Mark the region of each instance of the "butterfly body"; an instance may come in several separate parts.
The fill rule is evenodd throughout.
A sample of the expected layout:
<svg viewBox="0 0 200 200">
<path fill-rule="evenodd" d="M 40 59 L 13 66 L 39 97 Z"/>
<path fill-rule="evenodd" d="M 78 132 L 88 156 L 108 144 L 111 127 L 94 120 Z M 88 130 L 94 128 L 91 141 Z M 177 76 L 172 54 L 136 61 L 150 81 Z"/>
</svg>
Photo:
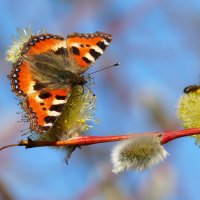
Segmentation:
<svg viewBox="0 0 200 200">
<path fill-rule="evenodd" d="M 96 32 L 92 34 L 73 33 L 68 35 L 66 39 L 58 35 L 48 34 L 42 34 L 31 37 L 23 46 L 20 57 L 14 64 L 11 72 L 9 78 L 11 81 L 12 89 L 19 97 L 23 98 L 22 102 L 22 106 L 26 112 L 30 121 L 30 129 L 38 133 L 45 133 L 51 129 L 59 117 L 70 96 L 72 88 L 76 85 L 83 85 L 88 81 L 84 78 L 83 74 L 96 60 L 104 51 L 111 41 L 111 34 Z"/>
<path fill-rule="evenodd" d="M 77 68 L 78 68 L 77 64 L 73 61 L 64 49 L 65 48 L 60 48 L 59 51 L 63 53 L 59 55 L 58 56 L 57 52 L 50 51 L 46 53 L 42 53 L 38 55 L 31 56 L 25 57 L 25 59 L 29 64 L 31 67 L 31 72 L 35 77 L 35 79 L 47 87 L 53 89 L 58 89 L 65 88 L 68 84 L 68 86 L 79 85 L 83 85 L 87 82 L 84 78 L 84 77 L 80 75 L 83 73 L 78 73 Z"/>
</svg>

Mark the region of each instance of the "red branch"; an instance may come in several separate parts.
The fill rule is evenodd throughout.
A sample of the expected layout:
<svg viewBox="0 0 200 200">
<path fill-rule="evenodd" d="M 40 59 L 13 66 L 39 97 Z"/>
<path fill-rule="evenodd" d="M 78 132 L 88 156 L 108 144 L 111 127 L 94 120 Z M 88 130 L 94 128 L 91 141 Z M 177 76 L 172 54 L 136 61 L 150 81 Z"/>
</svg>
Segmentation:
<svg viewBox="0 0 200 200">
<path fill-rule="evenodd" d="M 193 128 L 191 129 L 180 130 L 174 131 L 167 131 L 162 133 L 161 145 L 162 144 L 164 144 L 170 142 L 172 140 L 182 137 L 188 136 L 199 135 L 200 133 L 200 128 Z"/>
<path fill-rule="evenodd" d="M 192 128 L 194 129 L 189 129 L 173 131 L 167 131 L 162 133 L 160 132 L 151 132 L 138 134 L 138 133 L 129 134 L 125 135 L 111 136 L 82 136 L 66 140 L 60 141 L 34 141 L 29 139 L 27 140 L 20 140 L 18 144 L 8 145 L 1 148 L 0 149 L 1 150 L 2 150 L 9 147 L 16 146 L 24 146 L 28 148 L 34 147 L 51 146 L 81 146 L 94 144 L 101 143 L 112 142 L 121 141 L 130 138 L 139 137 L 145 135 L 149 135 L 160 136 L 161 138 L 161 144 L 165 144 L 171 141 L 172 140 L 182 137 L 196 135 L 200 134 L 200 128 Z"/>
</svg>

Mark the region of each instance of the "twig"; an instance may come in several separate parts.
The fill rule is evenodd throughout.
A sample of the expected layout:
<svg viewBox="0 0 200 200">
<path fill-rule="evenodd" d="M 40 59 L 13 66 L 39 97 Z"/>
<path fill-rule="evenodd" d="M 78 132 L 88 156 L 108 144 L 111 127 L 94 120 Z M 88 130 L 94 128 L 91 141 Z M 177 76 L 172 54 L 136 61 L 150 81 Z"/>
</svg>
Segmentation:
<svg viewBox="0 0 200 200">
<path fill-rule="evenodd" d="M 19 146 L 19 144 L 9 144 L 11 145 L 7 145 L 0 148 L 0 151 L 4 149 L 16 146 Z"/>
<path fill-rule="evenodd" d="M 13 198 L 12 198 L 10 193 L 11 193 L 8 189 L 8 188 L 3 182 L 1 177 L 0 184 L 0 195 L 1 199 L 8 200 L 13 200 Z"/>
<path fill-rule="evenodd" d="M 167 131 L 162 133 L 162 135 L 161 144 L 165 144 L 171 141 L 172 140 L 182 137 L 197 135 L 199 135 L 200 133 L 200 128 L 193 128 L 191 129 L 180 130 L 174 131 Z"/>
<path fill-rule="evenodd" d="M 3 146 L 0 150 L 0 151 L 6 148 L 8 148 L 16 146 L 24 146 L 27 148 L 39 147 L 52 146 L 79 146 L 90 145 L 99 143 L 103 143 L 120 141 L 131 138 L 138 137 L 144 135 L 153 135 L 161 137 L 161 144 L 165 144 L 171 141 L 172 140 L 182 137 L 196 135 L 200 134 L 200 128 L 192 128 L 194 129 L 189 129 L 173 131 L 167 131 L 162 133 L 160 132 L 150 132 L 138 134 L 138 133 L 129 134 L 125 135 L 105 136 L 82 136 L 66 140 L 60 141 L 34 141 L 30 139 L 26 140 L 20 140 L 18 144 L 14 144 Z"/>
</svg>

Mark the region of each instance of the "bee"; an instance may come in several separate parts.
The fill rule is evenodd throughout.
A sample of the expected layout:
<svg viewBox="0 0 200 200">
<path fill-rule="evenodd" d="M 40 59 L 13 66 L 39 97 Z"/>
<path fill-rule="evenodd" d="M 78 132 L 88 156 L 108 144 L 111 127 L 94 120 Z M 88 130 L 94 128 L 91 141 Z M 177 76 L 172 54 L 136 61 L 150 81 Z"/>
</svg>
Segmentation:
<svg viewBox="0 0 200 200">
<path fill-rule="evenodd" d="M 196 91 L 200 89 L 200 85 L 191 85 L 186 87 L 185 87 L 183 91 L 183 92 L 187 94 L 193 92 L 198 92 Z"/>
</svg>

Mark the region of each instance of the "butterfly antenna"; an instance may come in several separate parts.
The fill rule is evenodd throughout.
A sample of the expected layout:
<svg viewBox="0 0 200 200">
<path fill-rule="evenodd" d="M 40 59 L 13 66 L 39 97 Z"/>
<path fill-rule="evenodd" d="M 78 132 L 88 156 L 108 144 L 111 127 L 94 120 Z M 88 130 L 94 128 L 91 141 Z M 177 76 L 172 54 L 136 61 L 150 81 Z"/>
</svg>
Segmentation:
<svg viewBox="0 0 200 200">
<path fill-rule="evenodd" d="M 94 97 L 96 96 L 92 91 L 88 85 L 86 83 L 85 85 L 90 92 L 91 92 Z"/>
<path fill-rule="evenodd" d="M 95 73 L 106 70 L 107 69 L 120 65 L 120 63 L 116 63 L 112 65 L 99 70 L 93 72 L 87 75 L 89 75 L 89 76 Z"/>
</svg>

